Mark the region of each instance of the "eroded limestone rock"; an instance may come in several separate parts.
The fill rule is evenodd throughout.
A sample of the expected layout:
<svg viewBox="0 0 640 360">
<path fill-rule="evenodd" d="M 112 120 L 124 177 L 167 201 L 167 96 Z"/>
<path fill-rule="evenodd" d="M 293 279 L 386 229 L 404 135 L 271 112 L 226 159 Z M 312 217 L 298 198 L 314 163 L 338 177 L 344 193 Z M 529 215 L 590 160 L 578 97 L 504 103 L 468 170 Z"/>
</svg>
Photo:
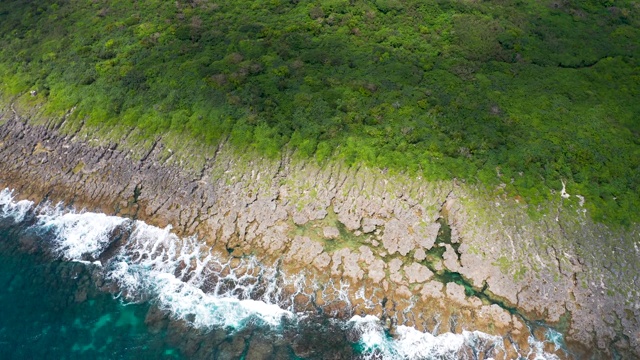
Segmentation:
<svg viewBox="0 0 640 360">
<path fill-rule="evenodd" d="M 311 264 L 311 262 L 315 260 L 317 256 L 323 252 L 323 247 L 320 243 L 313 241 L 307 237 L 296 236 L 291 243 L 289 250 L 285 256 L 285 260 L 292 262 L 298 262 L 304 264 Z"/>
<path fill-rule="evenodd" d="M 458 255 L 451 245 L 447 244 L 443 244 L 440 246 L 444 246 L 446 250 L 443 256 L 444 262 L 444 266 L 451 271 L 456 272 L 460 272 L 460 265 L 458 259 Z"/>
<path fill-rule="evenodd" d="M 377 259 L 372 261 L 368 268 L 368 276 L 374 283 L 378 283 L 386 277 L 385 271 L 384 270 L 386 265 L 384 261 L 381 259 Z"/>
<path fill-rule="evenodd" d="M 406 276 L 410 283 L 422 283 L 428 280 L 433 277 L 433 273 L 425 266 L 414 262 L 410 265 L 404 267 L 404 272 Z"/>
<path fill-rule="evenodd" d="M 511 315 L 505 310 L 496 304 L 486 305 L 482 306 L 478 312 L 478 316 L 494 324 L 495 326 L 506 329 L 511 327 L 512 323 L 511 319 Z"/>
<path fill-rule="evenodd" d="M 334 227 L 330 227 L 328 226 L 323 228 L 323 234 L 325 238 L 330 239 L 335 239 L 339 237 L 340 235 L 338 228 Z"/>
<path fill-rule="evenodd" d="M 430 281 L 425 283 L 422 288 L 420 293 L 424 302 L 432 298 L 444 298 L 443 290 L 444 286 L 442 282 L 436 281 Z"/>
<path fill-rule="evenodd" d="M 446 283 L 445 291 L 447 298 L 459 304 L 463 305 L 467 304 L 466 300 L 465 291 L 464 287 L 452 282 Z"/>
<path fill-rule="evenodd" d="M 392 282 L 399 284 L 403 284 L 404 282 L 402 273 L 400 271 L 402 264 L 402 260 L 401 260 L 397 258 L 391 260 L 388 264 L 389 264 L 389 277 Z"/>
</svg>

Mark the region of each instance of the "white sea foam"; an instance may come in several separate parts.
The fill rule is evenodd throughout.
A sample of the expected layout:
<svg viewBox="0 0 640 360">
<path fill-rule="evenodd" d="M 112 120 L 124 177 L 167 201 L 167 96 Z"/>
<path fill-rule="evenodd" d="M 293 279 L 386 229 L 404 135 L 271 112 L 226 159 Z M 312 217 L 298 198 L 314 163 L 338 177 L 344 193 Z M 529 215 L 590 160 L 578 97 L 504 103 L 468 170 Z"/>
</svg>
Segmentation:
<svg viewBox="0 0 640 360">
<path fill-rule="evenodd" d="M 355 316 L 346 324 L 349 329 L 356 332 L 359 339 L 363 359 L 405 360 L 420 359 L 448 359 L 452 360 L 501 357 L 505 355 L 504 342 L 503 337 L 488 334 L 478 331 L 464 331 L 460 334 L 446 333 L 436 336 L 427 332 L 420 332 L 414 328 L 403 326 L 397 326 L 394 336 L 389 335 L 385 330 L 380 320 L 374 316 L 368 315 L 364 317 Z M 526 356 L 520 355 L 520 358 L 543 360 L 554 360 L 559 358 L 554 354 L 547 353 L 543 350 L 545 342 L 536 340 L 532 336 L 529 340 L 530 350 Z M 556 332 L 551 332 L 547 341 L 556 343 L 560 334 Z"/>
<path fill-rule="evenodd" d="M 353 330 L 359 333 L 360 342 L 363 352 L 363 358 L 402 359 L 462 359 L 473 358 L 473 354 L 482 353 L 493 355 L 503 351 L 503 339 L 499 336 L 495 336 L 476 331 L 464 331 L 460 334 L 446 333 L 436 336 L 426 332 L 420 332 L 414 328 L 403 326 L 398 326 L 394 337 L 387 334 L 378 318 L 369 315 L 365 317 L 355 316 L 348 322 Z"/>
<path fill-rule="evenodd" d="M 546 341 L 551 343 L 554 344 L 556 352 L 557 351 L 565 348 L 564 339 L 563 335 L 559 332 L 553 329 L 549 328 L 546 333 L 545 335 L 546 339 Z"/>
<path fill-rule="evenodd" d="M 397 330 L 398 337 L 395 342 L 395 346 L 402 358 L 417 359 L 431 358 L 436 359 L 465 359 L 465 350 L 469 350 L 476 346 L 481 346 L 483 345 L 478 339 L 486 340 L 491 346 L 496 346 L 500 347 L 503 341 L 499 336 L 494 337 L 480 332 L 474 332 L 464 331 L 460 334 L 446 333 L 436 336 L 426 332 L 420 332 L 413 328 L 403 326 L 399 326 Z"/>
<path fill-rule="evenodd" d="M 554 354 L 550 354 L 544 351 L 545 341 L 540 341 L 536 339 L 532 336 L 529 336 L 528 340 L 530 348 L 528 352 L 525 357 L 526 359 L 541 360 L 557 360 L 560 358 Z M 553 343 L 556 344 L 555 341 L 554 339 Z M 555 349 L 558 350 L 558 348 Z"/>
<path fill-rule="evenodd" d="M 367 315 L 363 317 L 356 315 L 351 318 L 347 324 L 349 326 L 358 333 L 359 343 L 362 346 L 363 354 L 372 354 L 376 353 L 390 357 L 397 354 L 393 341 L 385 332 L 380 321 L 377 317 L 371 315 Z"/>
<path fill-rule="evenodd" d="M 53 233 L 54 237 L 50 242 L 54 249 L 62 258 L 87 264 L 101 264 L 97 261 L 91 263 L 82 258 L 87 255 L 98 257 L 109 244 L 114 231 L 119 226 L 132 225 L 132 231 L 127 242 L 109 265 L 106 277 L 118 283 L 127 301 L 151 300 L 157 303 L 159 307 L 170 312 L 174 317 L 189 321 L 194 327 L 207 328 L 218 326 L 229 328 L 238 328 L 251 321 L 277 326 L 284 317 L 293 318 L 292 313 L 277 306 L 282 287 L 269 279 L 276 280 L 275 269 L 263 268 L 253 259 L 243 261 L 234 268 L 230 264 L 212 255 L 204 243 L 195 238 L 182 239 L 170 232 L 170 227 L 163 229 L 148 225 L 143 222 L 92 212 L 75 212 L 60 206 L 44 206 L 38 209 L 36 231 Z M 32 208 L 33 203 L 25 201 L 15 202 L 11 190 L 3 190 L 0 194 L 0 217 L 12 216 L 16 221 L 21 221 L 28 210 Z M 261 289 L 263 301 L 250 299 L 254 292 Z M 205 285 L 212 285 L 207 293 L 200 288 Z M 219 280 L 213 284 L 206 284 L 214 276 Z M 267 279 L 268 287 L 260 283 L 258 279 Z M 241 275 L 236 273 L 236 269 L 242 269 Z M 220 272 L 226 273 L 223 277 Z"/>
<path fill-rule="evenodd" d="M 142 296 L 150 296 L 160 308 L 167 310 L 175 317 L 186 321 L 199 328 L 221 327 L 239 329 L 248 322 L 253 321 L 273 326 L 279 326 L 283 318 L 294 318 L 294 314 L 279 307 L 276 302 L 268 302 L 252 299 L 253 292 L 258 286 L 260 277 L 265 275 L 265 271 L 255 268 L 251 260 L 237 266 L 243 270 L 241 276 L 235 273 L 228 262 L 224 262 L 210 253 L 202 243 L 195 238 L 180 239 L 170 232 L 170 228 L 160 229 L 136 220 L 132 234 L 124 252 L 118 256 L 107 277 L 117 282 L 128 300 L 135 301 Z M 223 270 L 227 275 L 216 274 L 218 281 L 210 286 L 207 292 L 201 289 L 216 270 Z M 265 295 L 267 301 L 272 299 Z"/>
<path fill-rule="evenodd" d="M 207 294 L 197 287 L 181 281 L 172 275 L 167 273 L 143 270 L 139 267 L 131 267 L 123 264 L 122 269 L 126 269 L 127 273 L 124 279 L 129 287 L 141 291 L 151 291 L 159 307 L 164 310 L 168 310 L 175 318 L 185 320 L 198 328 L 222 327 L 236 329 L 243 327 L 249 321 L 257 321 L 273 326 L 278 326 L 281 322 L 283 317 L 293 317 L 290 312 L 280 309 L 277 305 L 249 299 L 240 300 L 232 297 L 219 297 L 211 294 Z M 123 273 L 114 272 L 113 276 L 118 276 Z"/>
<path fill-rule="evenodd" d="M 111 235 L 115 229 L 130 220 L 124 218 L 97 213 L 87 212 L 82 213 L 66 212 L 59 207 L 42 209 L 38 217 L 38 226 L 43 229 L 53 231 L 55 235 L 56 251 L 62 255 L 65 260 L 82 260 L 83 256 L 89 255 L 95 258 L 104 250 L 109 243 Z"/>
<path fill-rule="evenodd" d="M 14 201 L 13 191 L 5 187 L 0 193 L 0 218 L 6 218 L 11 217 L 17 223 L 22 221 L 25 217 L 28 212 L 33 206 L 33 202 L 26 200 Z"/>
</svg>

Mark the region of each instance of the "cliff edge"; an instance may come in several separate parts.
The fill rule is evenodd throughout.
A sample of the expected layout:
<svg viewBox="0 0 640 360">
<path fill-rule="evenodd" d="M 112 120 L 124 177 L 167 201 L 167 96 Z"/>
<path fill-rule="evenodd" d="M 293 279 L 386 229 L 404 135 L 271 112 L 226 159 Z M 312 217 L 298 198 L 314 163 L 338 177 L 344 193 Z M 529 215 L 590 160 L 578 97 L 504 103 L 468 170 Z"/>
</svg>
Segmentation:
<svg viewBox="0 0 640 360">
<path fill-rule="evenodd" d="M 347 298 L 329 294 L 301 296 L 295 300 L 339 317 L 349 313 L 372 314 L 391 321 L 429 331 L 442 324 L 445 332 L 472 329 L 503 335 L 518 349 L 526 350 L 529 334 L 551 329 L 563 333 L 567 349 L 557 354 L 562 357 L 614 356 L 640 357 L 640 228 L 637 224 L 625 229 L 612 229 L 590 220 L 578 194 L 557 193 L 557 200 L 533 211 L 519 199 L 459 181 L 428 182 L 416 177 L 361 166 L 349 167 L 337 161 L 321 165 L 286 153 L 276 160 L 243 153 L 224 143 L 211 150 L 187 143 L 183 149 L 173 151 L 161 138 L 138 151 L 129 142 L 107 143 L 89 136 L 90 129 L 67 130 L 61 120 L 34 125 L 8 105 L 0 109 L 0 186 L 17 189 L 19 196 L 37 201 L 61 201 L 79 208 L 140 219 L 162 227 L 170 224 L 178 235 L 196 235 L 215 250 L 232 258 L 253 255 L 266 264 L 280 262 L 287 273 L 307 273 L 306 282 L 328 284 L 347 291 Z"/>
</svg>

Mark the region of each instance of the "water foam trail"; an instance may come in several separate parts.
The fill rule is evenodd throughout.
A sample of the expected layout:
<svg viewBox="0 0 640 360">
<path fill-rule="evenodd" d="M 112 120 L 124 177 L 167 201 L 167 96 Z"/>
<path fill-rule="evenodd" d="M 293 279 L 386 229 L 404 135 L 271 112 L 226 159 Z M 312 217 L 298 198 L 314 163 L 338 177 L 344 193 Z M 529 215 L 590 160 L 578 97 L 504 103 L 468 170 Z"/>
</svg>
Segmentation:
<svg viewBox="0 0 640 360">
<path fill-rule="evenodd" d="M 345 326 L 346 330 L 352 333 L 352 338 L 357 339 L 361 359 L 366 360 L 374 359 L 395 360 L 439 359 L 446 360 L 487 359 L 502 358 L 506 356 L 504 337 L 488 334 L 478 331 L 462 331 L 461 335 L 448 332 L 436 336 L 428 332 L 421 332 L 412 327 L 398 326 L 395 330 L 395 335 L 391 336 L 377 317 L 369 315 L 363 317 L 356 315 L 349 320 Z M 528 353 L 523 355 L 516 348 L 517 359 L 548 360 L 558 360 L 559 356 L 544 351 L 545 343 L 555 344 L 557 351 L 562 343 L 562 335 L 550 328 L 544 341 L 540 341 L 531 336 L 528 340 L 530 346 Z"/>
<path fill-rule="evenodd" d="M 5 187 L 0 193 L 0 218 L 12 218 L 15 223 L 23 221 L 26 215 L 33 207 L 34 203 L 28 200 L 14 201 L 13 191 Z"/>
<path fill-rule="evenodd" d="M 503 352 L 503 337 L 490 335 L 477 331 L 464 331 L 460 334 L 446 333 L 436 336 L 426 332 L 421 332 L 412 327 L 398 326 L 396 330 L 396 336 L 392 337 L 385 330 L 378 318 L 370 315 L 363 317 L 355 315 L 347 324 L 350 330 L 355 332 L 359 340 L 358 345 L 361 347 L 361 359 L 387 359 L 391 360 L 410 359 L 477 359 L 479 354 L 484 354 L 483 358 L 491 358 Z"/>
<path fill-rule="evenodd" d="M 249 323 L 278 326 L 284 318 L 294 319 L 294 314 L 277 306 L 283 296 L 277 283 L 278 275 L 275 269 L 260 266 L 255 259 L 242 260 L 234 266 L 213 255 L 203 242 L 194 237 L 182 239 L 170 232 L 171 228 L 161 229 L 139 221 L 92 212 L 76 211 L 57 205 L 44 204 L 34 209 L 32 203 L 28 201 L 14 201 L 13 193 L 7 188 L 0 193 L 0 219 L 11 218 L 17 223 L 24 219 L 29 210 L 35 209 L 36 222 L 30 228 L 47 240 L 54 253 L 64 260 L 86 263 L 101 256 L 113 240 L 116 229 L 127 229 L 130 233 L 126 242 L 108 261 L 104 276 L 118 286 L 123 300 L 134 302 L 151 300 L 175 318 L 184 320 L 198 328 L 220 327 L 237 329 Z M 261 294 L 260 299 L 253 299 L 257 293 Z"/>
<path fill-rule="evenodd" d="M 107 278 L 116 282 L 122 290 L 121 294 L 127 301 L 139 301 L 151 298 L 161 309 L 169 311 L 175 318 L 184 320 L 198 328 L 207 328 L 220 327 L 238 329 L 251 322 L 273 326 L 279 326 L 284 318 L 294 319 L 294 314 L 281 308 L 274 302 L 255 300 L 251 298 L 259 283 L 259 277 L 270 271 L 256 268 L 254 260 L 245 261 L 237 267 L 243 270 L 241 274 L 236 273 L 229 262 L 224 262 L 211 254 L 203 243 L 194 237 L 182 239 L 171 233 L 169 228 L 161 229 L 136 221 L 128 242 L 122 252 L 115 257 L 110 267 Z M 212 277 L 218 278 L 212 286 L 207 286 Z M 221 276 L 221 271 L 228 273 Z"/>
<path fill-rule="evenodd" d="M 554 344 L 555 348 L 556 351 L 561 350 L 566 350 L 565 347 L 563 335 L 559 332 L 551 328 L 548 328 L 545 335 L 546 341 L 551 343 Z"/>
<path fill-rule="evenodd" d="M 111 241 L 113 231 L 118 227 L 131 221 L 124 218 L 97 213 L 86 212 L 82 213 L 67 212 L 59 205 L 52 208 L 48 206 L 43 207 L 37 217 L 37 225 L 41 230 L 48 231 L 52 231 L 54 235 L 55 250 L 59 254 L 66 260 L 83 260 L 87 255 L 95 259 L 101 254 Z"/>
<path fill-rule="evenodd" d="M 559 349 L 557 339 L 549 339 L 549 333 L 547 333 L 545 341 L 540 341 L 536 339 L 532 336 L 529 336 L 528 341 L 530 347 L 529 352 L 523 357 L 527 359 L 540 360 L 559 360 L 558 356 L 554 354 L 550 354 L 544 351 L 544 347 L 546 342 L 550 342 L 556 345 L 556 351 Z"/>
</svg>

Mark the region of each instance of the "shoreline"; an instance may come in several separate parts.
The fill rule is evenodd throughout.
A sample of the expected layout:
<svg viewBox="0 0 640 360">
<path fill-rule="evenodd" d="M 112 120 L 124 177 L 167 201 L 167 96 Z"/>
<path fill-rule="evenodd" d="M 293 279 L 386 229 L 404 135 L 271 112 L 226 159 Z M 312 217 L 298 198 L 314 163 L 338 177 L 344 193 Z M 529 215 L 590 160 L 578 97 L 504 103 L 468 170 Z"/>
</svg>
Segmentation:
<svg viewBox="0 0 640 360">
<path fill-rule="evenodd" d="M 592 353 L 612 357 L 612 349 L 640 357 L 640 304 L 631 289 L 640 287 L 637 278 L 640 254 L 629 246 L 626 253 L 609 255 L 614 243 L 629 244 L 637 239 L 638 227 L 617 233 L 592 222 L 577 208 L 575 216 L 556 204 L 556 215 L 533 221 L 522 206 L 509 199 L 486 200 L 478 197 L 468 185 L 451 182 L 424 183 L 403 175 L 389 177 L 380 170 L 361 167 L 352 169 L 335 162 L 323 167 L 284 156 L 279 160 L 239 158 L 229 146 L 220 145 L 199 171 L 187 171 L 166 163 L 167 148 L 159 141 L 139 160 L 116 144 L 93 147 L 85 141 L 62 135 L 55 126 L 30 125 L 14 117 L 6 108 L 0 110 L 0 162 L 0 186 L 16 188 L 19 197 L 37 201 L 61 201 L 78 208 L 138 219 L 159 227 L 174 225 L 174 232 L 182 236 L 196 235 L 218 252 L 239 258 L 251 254 L 268 264 L 280 260 L 291 274 L 304 268 L 317 276 L 318 281 L 343 280 L 349 283 L 355 312 L 364 311 L 427 331 L 433 326 L 432 315 L 443 314 L 441 319 L 460 317 L 454 329 L 469 328 L 511 336 L 521 345 L 526 344 L 526 325 L 506 309 L 515 309 L 531 320 L 544 320 L 550 325 L 566 327 L 564 334 L 569 347 L 579 355 Z M 355 294 L 360 288 L 375 307 L 371 310 Z M 607 239 L 599 250 L 594 241 Z M 451 230 L 448 237 L 440 232 L 448 226 Z M 442 281 L 458 273 L 459 279 Z"/>
</svg>

